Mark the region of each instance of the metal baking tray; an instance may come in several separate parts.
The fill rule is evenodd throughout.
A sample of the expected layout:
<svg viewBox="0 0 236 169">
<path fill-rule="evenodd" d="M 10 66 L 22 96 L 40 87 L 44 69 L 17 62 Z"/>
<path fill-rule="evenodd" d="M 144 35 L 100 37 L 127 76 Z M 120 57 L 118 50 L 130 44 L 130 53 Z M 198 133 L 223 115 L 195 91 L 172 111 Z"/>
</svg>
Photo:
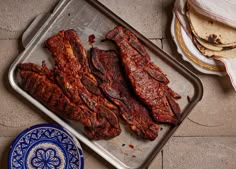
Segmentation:
<svg viewBox="0 0 236 169">
<path fill-rule="evenodd" d="M 107 32 L 112 29 L 117 25 L 121 25 L 129 29 L 134 32 L 144 45 L 151 57 L 152 61 L 162 69 L 167 75 L 170 80 L 169 86 L 183 97 L 178 102 L 182 110 L 182 114 L 181 123 L 187 116 L 194 107 L 201 99 L 203 94 L 203 90 L 201 82 L 196 76 L 174 59 L 168 55 L 137 31 L 97 1 L 93 0 L 61 0 L 52 13 L 46 16 L 46 19 L 42 19 L 43 17 L 36 18 L 38 22 L 39 20 L 40 26 L 32 24 L 23 36 L 23 43 L 25 49 L 12 64 L 9 71 L 9 81 L 13 89 L 29 101 L 52 119 L 68 130 L 78 138 L 82 142 L 117 168 L 132 169 L 142 169 L 147 168 L 156 155 L 160 152 L 162 148 L 180 125 L 174 126 L 163 124 L 160 125 L 161 129 L 158 138 L 153 141 L 146 141 L 138 138 L 129 131 L 125 125 L 121 122 L 122 133 L 118 136 L 112 139 L 108 140 L 91 141 L 84 135 L 78 122 L 68 120 L 61 118 L 52 112 L 20 88 L 16 79 L 16 67 L 19 63 L 26 62 L 32 62 L 41 65 L 42 60 L 45 60 L 48 67 L 53 68 L 53 61 L 50 53 L 44 47 L 44 43 L 46 39 L 62 30 L 71 29 L 76 30 L 87 51 L 91 47 L 88 42 L 88 36 L 93 33 L 96 37 L 94 46 L 104 49 L 112 48 L 112 43 L 108 42 L 101 42 Z"/>
</svg>

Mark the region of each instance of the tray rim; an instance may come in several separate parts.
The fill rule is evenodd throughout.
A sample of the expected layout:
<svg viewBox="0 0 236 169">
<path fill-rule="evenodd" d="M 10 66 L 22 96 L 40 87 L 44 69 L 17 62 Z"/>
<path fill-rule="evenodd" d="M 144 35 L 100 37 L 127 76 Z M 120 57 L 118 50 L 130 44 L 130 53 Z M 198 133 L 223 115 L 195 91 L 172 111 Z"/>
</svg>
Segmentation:
<svg viewBox="0 0 236 169">
<path fill-rule="evenodd" d="M 23 51 L 17 57 L 10 66 L 8 74 L 8 79 L 11 86 L 14 90 L 30 102 L 48 116 L 56 122 L 65 128 L 74 135 L 82 142 L 102 157 L 107 161 L 114 166 L 118 168 L 128 168 L 125 164 L 118 163 L 117 160 L 114 160 L 114 157 L 109 155 L 105 153 L 101 153 L 102 149 L 94 145 L 94 141 L 89 140 L 79 133 L 73 128 L 65 121 L 55 114 L 49 110 L 35 99 L 32 99 L 32 97 L 18 86 L 14 79 L 14 76 L 17 65 L 20 61 L 23 56 L 27 54 L 27 52 L 33 50 L 35 42 L 39 41 L 44 33 L 43 31 L 49 27 L 48 25 L 53 23 L 58 16 L 63 10 L 72 0 L 61 0 L 55 8 L 52 13 L 40 27 L 36 33 L 29 42 Z M 185 108 L 182 116 L 180 124 L 182 124 L 182 122 L 188 115 L 191 111 L 202 98 L 203 94 L 203 86 L 199 78 L 182 64 L 174 58 L 166 53 L 143 35 L 140 33 L 102 4 L 100 2 L 91 0 L 87 0 L 86 2 L 94 6 L 105 15 L 117 23 L 129 29 L 138 37 L 140 41 L 152 51 L 161 55 L 160 57 L 167 59 L 168 62 L 176 67 L 185 74 L 182 76 L 187 76 L 190 78 L 186 78 L 190 81 L 194 88 L 194 95 L 192 99 L 194 101 Z M 166 137 L 162 139 L 159 143 L 159 147 L 151 154 L 149 159 L 145 161 L 143 165 L 139 167 L 144 168 L 148 166 L 155 157 L 157 155 L 179 126 L 179 125 L 173 127 Z"/>
</svg>

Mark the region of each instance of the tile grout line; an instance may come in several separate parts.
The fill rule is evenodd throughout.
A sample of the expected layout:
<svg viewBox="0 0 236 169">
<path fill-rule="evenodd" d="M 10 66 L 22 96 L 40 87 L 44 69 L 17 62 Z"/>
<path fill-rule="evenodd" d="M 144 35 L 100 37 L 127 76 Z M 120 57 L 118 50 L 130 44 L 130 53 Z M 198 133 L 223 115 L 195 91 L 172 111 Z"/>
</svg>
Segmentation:
<svg viewBox="0 0 236 169">
<path fill-rule="evenodd" d="M 2 40 L 19 40 L 19 38 L 0 38 L 0 42 Z"/>
<path fill-rule="evenodd" d="M 0 138 L 13 138 L 17 136 L 15 136 L 0 136 Z"/>
<path fill-rule="evenodd" d="M 232 135 L 234 136 L 226 136 L 222 135 L 219 135 L 215 136 L 172 136 L 178 138 L 179 137 L 180 138 L 184 137 L 189 138 L 195 138 L 193 137 L 200 138 L 218 138 L 216 137 L 223 138 L 236 138 L 236 136 Z"/>
</svg>

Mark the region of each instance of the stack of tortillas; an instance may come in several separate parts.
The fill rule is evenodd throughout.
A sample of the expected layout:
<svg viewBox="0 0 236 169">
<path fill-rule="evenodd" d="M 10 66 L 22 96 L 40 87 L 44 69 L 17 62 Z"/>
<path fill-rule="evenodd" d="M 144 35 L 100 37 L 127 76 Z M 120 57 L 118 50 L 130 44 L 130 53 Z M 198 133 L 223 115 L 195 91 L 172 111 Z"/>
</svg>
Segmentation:
<svg viewBox="0 0 236 169">
<path fill-rule="evenodd" d="M 175 13 L 181 24 L 185 30 L 187 34 L 191 36 L 193 43 L 200 52 L 204 56 L 218 60 L 224 63 L 227 72 L 231 80 L 233 86 L 236 91 L 236 0 L 176 0 L 175 7 Z"/>
<path fill-rule="evenodd" d="M 188 2 L 186 15 L 188 19 L 190 28 L 192 33 L 192 39 L 195 45 L 202 54 L 208 57 L 221 58 L 229 58 L 236 57 L 236 29 L 224 23 L 214 20 L 211 18 L 203 15 L 201 11 L 197 11 L 195 5 L 193 5 L 193 0 L 191 0 Z"/>
</svg>

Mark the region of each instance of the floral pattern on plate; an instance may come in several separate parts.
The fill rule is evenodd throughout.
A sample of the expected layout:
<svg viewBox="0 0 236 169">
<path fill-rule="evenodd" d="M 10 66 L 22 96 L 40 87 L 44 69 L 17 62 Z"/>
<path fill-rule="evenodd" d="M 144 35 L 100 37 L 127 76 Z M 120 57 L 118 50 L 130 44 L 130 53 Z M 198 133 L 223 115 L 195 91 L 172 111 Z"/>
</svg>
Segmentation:
<svg viewBox="0 0 236 169">
<path fill-rule="evenodd" d="M 66 168 L 71 169 L 83 169 L 84 162 L 83 155 L 81 148 L 78 141 L 72 136 L 62 128 L 58 126 L 49 124 L 40 124 L 42 125 L 37 125 L 30 128 L 24 131 L 17 137 L 12 145 L 9 155 L 8 162 L 9 169 L 16 169 L 14 168 L 22 169 L 29 168 L 46 169 L 50 169 L 54 168 L 58 169 L 62 169 Z"/>
</svg>

